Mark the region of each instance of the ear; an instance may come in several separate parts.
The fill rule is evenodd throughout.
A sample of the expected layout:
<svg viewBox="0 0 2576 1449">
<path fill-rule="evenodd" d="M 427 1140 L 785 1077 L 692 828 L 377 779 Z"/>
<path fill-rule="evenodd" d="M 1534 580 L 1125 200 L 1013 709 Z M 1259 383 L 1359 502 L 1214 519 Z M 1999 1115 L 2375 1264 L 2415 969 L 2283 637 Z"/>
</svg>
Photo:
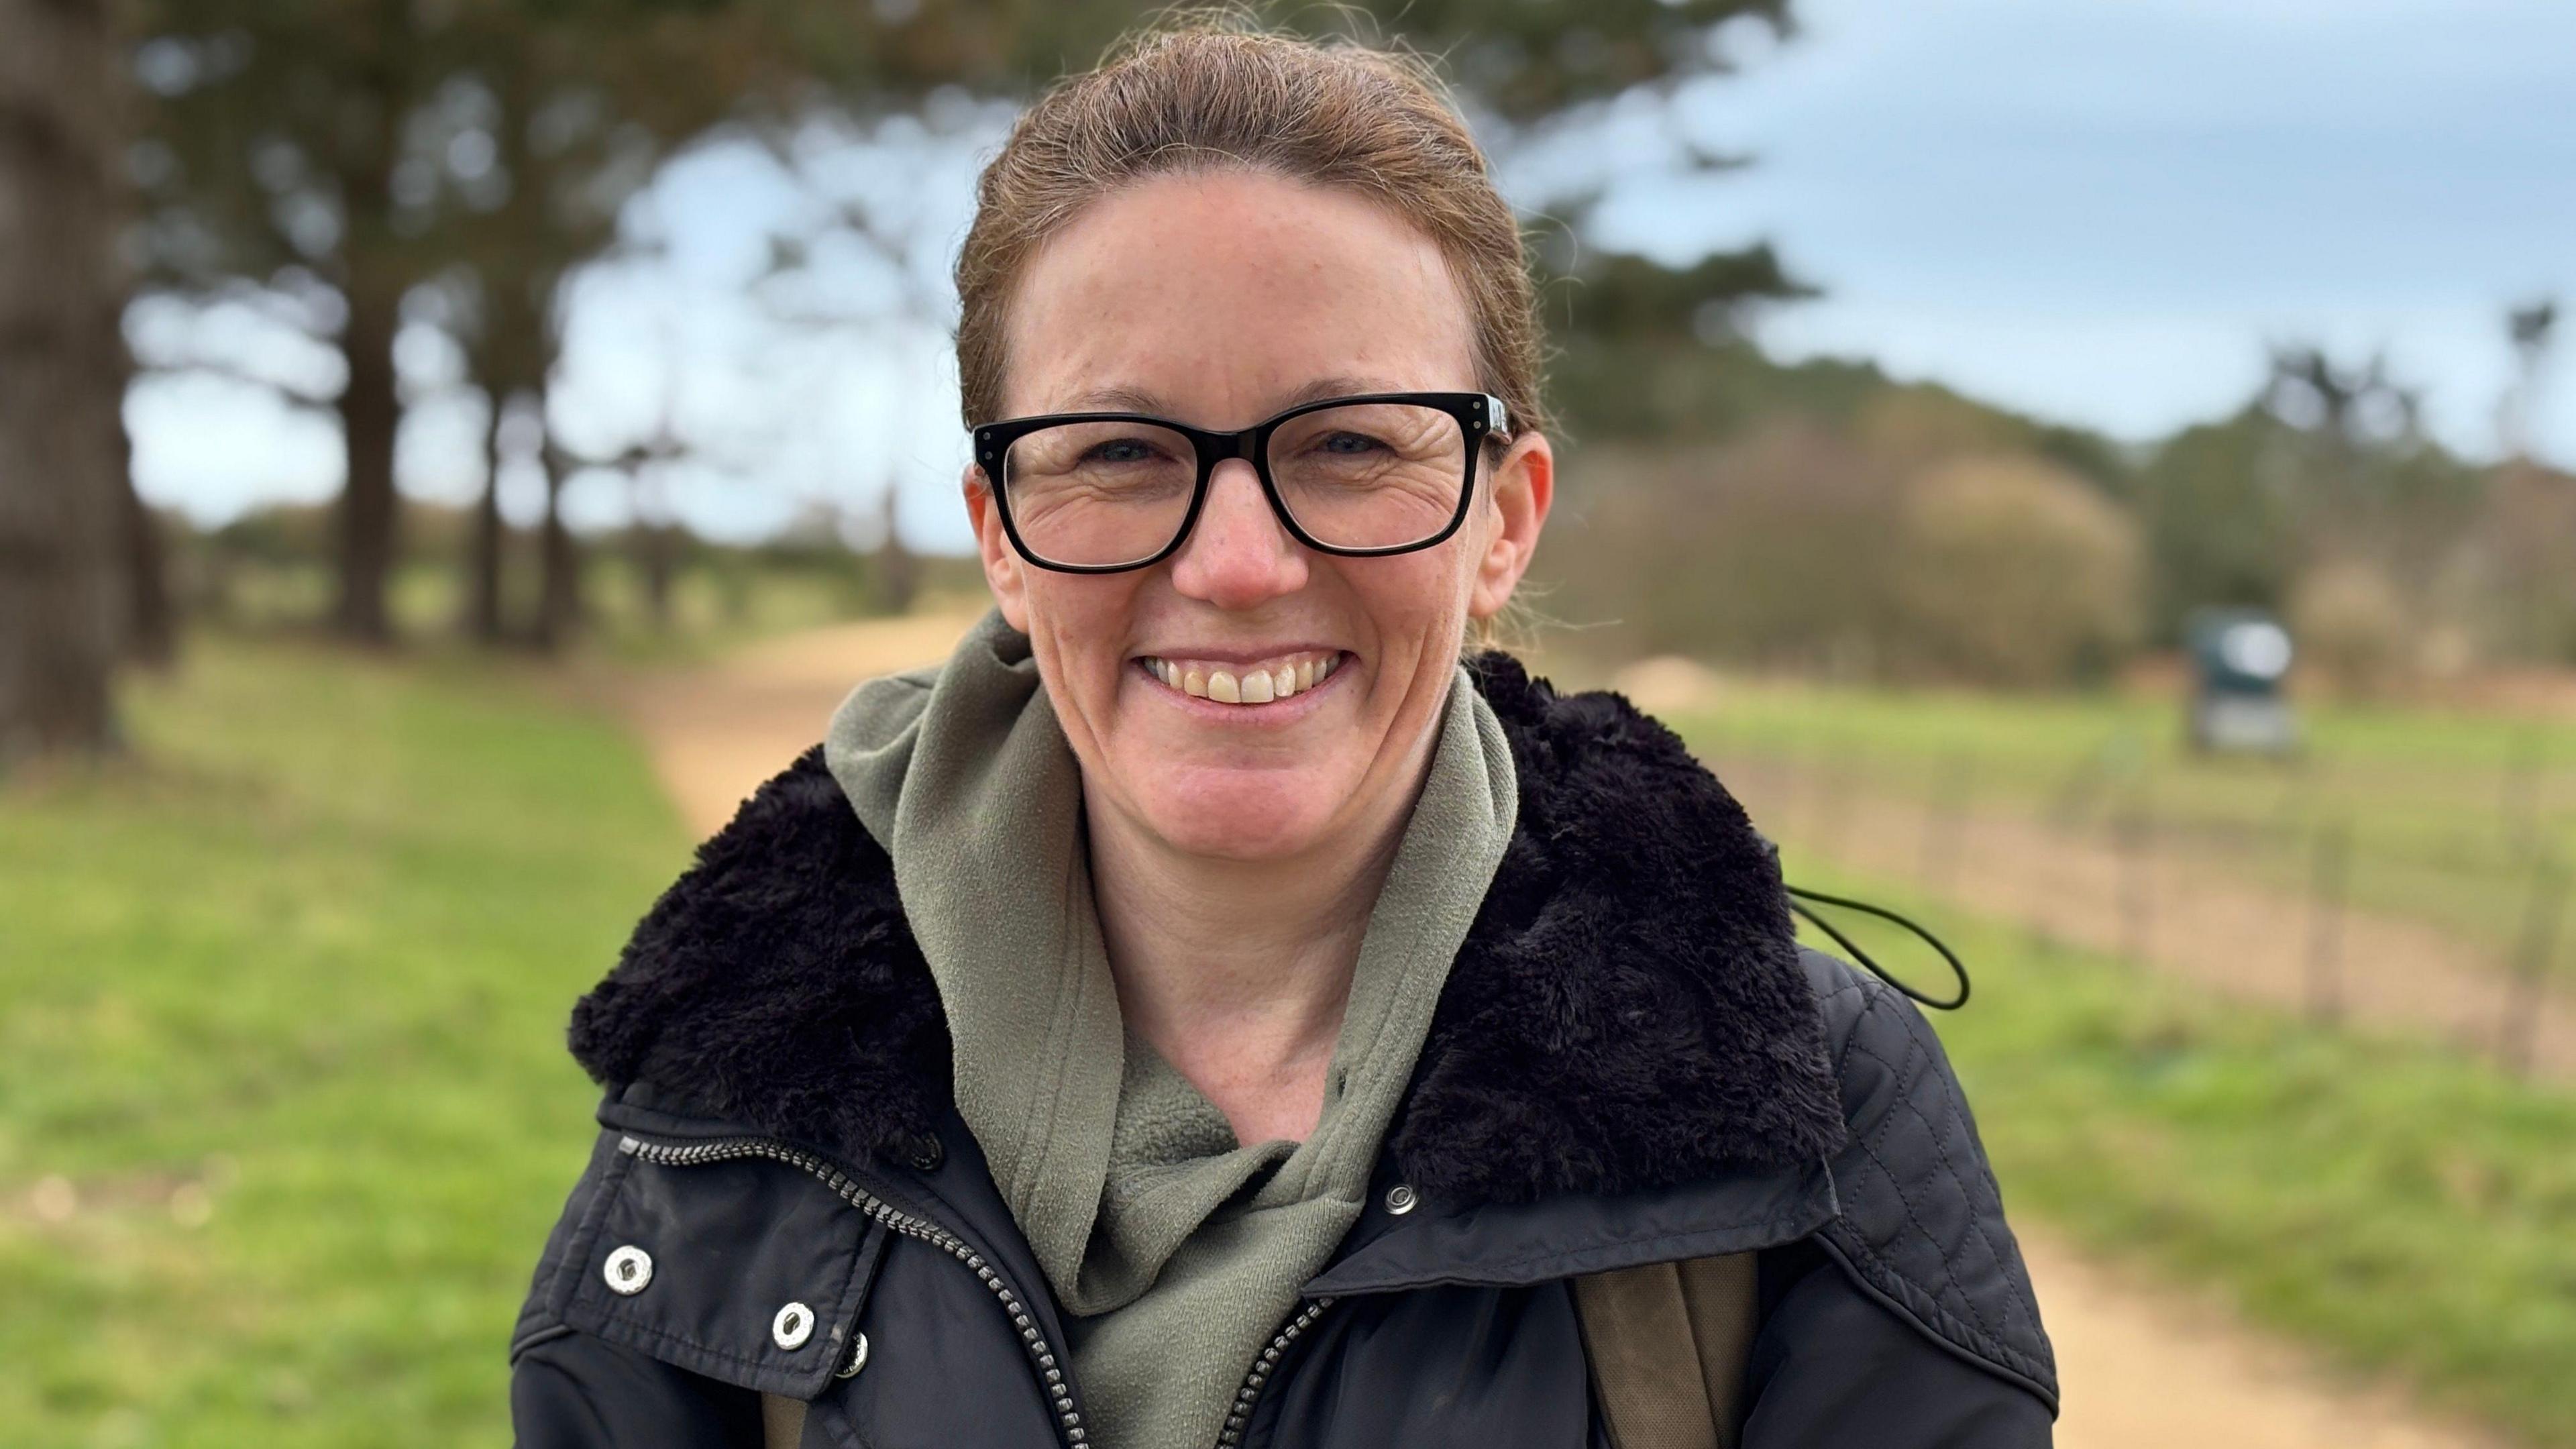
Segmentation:
<svg viewBox="0 0 2576 1449">
<path fill-rule="evenodd" d="M 1015 629 L 1028 632 L 1023 566 L 1003 527 L 999 509 L 982 468 L 970 463 L 963 471 L 961 484 L 967 509 L 978 540 L 981 565 L 989 588 L 1008 623 Z"/>
<path fill-rule="evenodd" d="M 1490 492 L 1498 522 L 1478 563 L 1475 583 L 1469 603 L 1470 617 L 1482 623 L 1502 611 L 1526 571 L 1553 502 L 1553 451 L 1544 435 L 1530 431 L 1515 439 L 1492 473 Z"/>
</svg>

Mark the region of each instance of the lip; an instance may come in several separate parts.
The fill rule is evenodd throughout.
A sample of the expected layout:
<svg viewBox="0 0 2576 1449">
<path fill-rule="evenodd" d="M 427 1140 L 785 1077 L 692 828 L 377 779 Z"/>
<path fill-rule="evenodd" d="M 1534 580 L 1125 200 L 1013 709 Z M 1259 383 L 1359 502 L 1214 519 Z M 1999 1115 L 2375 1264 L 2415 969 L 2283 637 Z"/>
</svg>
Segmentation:
<svg viewBox="0 0 2576 1449">
<path fill-rule="evenodd" d="M 1170 686 L 1145 668 L 1143 654 L 1130 659 L 1127 670 L 1154 694 L 1201 720 L 1240 727 L 1283 726 L 1304 718 L 1350 674 L 1358 656 L 1346 650 L 1333 649 L 1344 658 L 1329 677 L 1289 697 L 1258 705 L 1230 704 L 1190 695 Z M 1253 652 L 1205 651 L 1180 657 L 1221 663 L 1248 663 L 1303 649 L 1324 653 L 1326 646 L 1292 646 Z"/>
<path fill-rule="evenodd" d="M 1138 650 L 1130 661 L 1147 657 L 1231 664 L 1243 666 L 1289 654 L 1302 653 L 1323 653 L 1348 654 L 1352 652 L 1337 646 L 1315 641 L 1283 641 L 1254 648 L 1205 647 L 1194 645 L 1179 645 Z"/>
</svg>

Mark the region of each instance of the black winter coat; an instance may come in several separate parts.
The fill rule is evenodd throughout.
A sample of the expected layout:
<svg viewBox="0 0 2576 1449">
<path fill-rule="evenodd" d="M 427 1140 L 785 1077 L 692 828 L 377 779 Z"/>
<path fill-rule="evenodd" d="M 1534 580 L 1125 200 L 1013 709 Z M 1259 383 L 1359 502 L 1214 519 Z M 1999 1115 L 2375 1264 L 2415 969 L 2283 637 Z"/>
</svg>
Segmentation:
<svg viewBox="0 0 2576 1449">
<path fill-rule="evenodd" d="M 1521 789 L 1515 836 L 1449 977 L 1405 1102 L 1388 1133 L 1368 1209 L 1243 1381 L 1224 1442 L 1287 1449 L 1587 1449 L 1608 1444 L 1593 1402 L 1569 1278 L 1641 1264 L 1758 1251 L 1759 1321 L 1742 1396 L 1744 1446 L 2021 1449 L 2049 1443 L 2056 1396 L 2053 1357 L 1967 1107 L 1933 1032 L 1904 998 L 1835 959 L 1796 946 L 1773 850 L 1672 733 L 1610 694 L 1558 696 L 1503 655 L 1485 655 L 1473 672 L 1510 738 Z M 511 1348 L 513 1413 L 522 1446 L 759 1446 L 762 1392 L 812 1401 L 801 1442 L 816 1449 L 1078 1448 L 1090 1442 L 1060 1311 L 951 1102 L 949 1043 L 936 991 L 900 908 L 889 861 L 845 801 L 816 748 L 762 788 L 643 920 L 614 972 L 575 1009 L 573 1052 L 607 1090 L 596 1148 L 542 1254 Z"/>
</svg>

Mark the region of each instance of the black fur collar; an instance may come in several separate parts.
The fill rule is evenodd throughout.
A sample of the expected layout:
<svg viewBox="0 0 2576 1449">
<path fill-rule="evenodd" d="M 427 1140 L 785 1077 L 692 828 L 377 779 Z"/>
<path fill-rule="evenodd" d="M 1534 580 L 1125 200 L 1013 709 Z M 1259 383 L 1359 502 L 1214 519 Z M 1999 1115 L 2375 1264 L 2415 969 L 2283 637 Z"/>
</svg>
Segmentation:
<svg viewBox="0 0 2576 1449">
<path fill-rule="evenodd" d="M 1668 730 L 1611 693 L 1560 696 L 1504 654 L 1486 654 L 1471 669 L 1510 740 L 1519 781 L 1519 819 L 1495 880 L 1451 972 L 1389 1147 L 1408 1182 L 1446 1201 L 1520 1202 L 1567 1192 L 1615 1193 L 1693 1181 L 1731 1165 L 1808 1163 L 1840 1149 L 1845 1124 L 1815 1002 L 1799 963 L 1776 861 L 1737 803 Z M 762 787 L 643 919 L 613 972 L 573 1011 L 571 1050 L 596 1079 L 614 1089 L 639 1080 L 697 1110 L 849 1152 L 910 1155 L 950 1108 L 950 1045 L 935 987 L 901 911 L 889 859 L 850 809 L 816 747 Z"/>
</svg>

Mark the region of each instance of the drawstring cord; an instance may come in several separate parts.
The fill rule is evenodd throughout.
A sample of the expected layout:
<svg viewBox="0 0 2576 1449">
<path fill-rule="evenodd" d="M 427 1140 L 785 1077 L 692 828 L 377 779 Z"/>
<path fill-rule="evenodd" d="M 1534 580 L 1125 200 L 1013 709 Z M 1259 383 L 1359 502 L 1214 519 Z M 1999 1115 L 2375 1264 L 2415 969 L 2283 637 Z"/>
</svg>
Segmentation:
<svg viewBox="0 0 2576 1449">
<path fill-rule="evenodd" d="M 1866 902 L 1785 885 L 1791 909 L 1819 928 L 1860 964 L 1897 991 L 1928 1008 L 1943 1011 L 1957 1010 L 1969 1000 L 1971 988 L 1969 974 L 1960 958 L 1934 932 L 1896 911 Z M 1936 999 L 1908 985 L 1879 964 L 1851 938 L 1802 902 L 1812 902 L 1859 911 L 1894 923 L 1924 940 L 1943 958 L 1955 976 L 1958 987 L 1956 995 L 1946 1000 Z"/>
</svg>

